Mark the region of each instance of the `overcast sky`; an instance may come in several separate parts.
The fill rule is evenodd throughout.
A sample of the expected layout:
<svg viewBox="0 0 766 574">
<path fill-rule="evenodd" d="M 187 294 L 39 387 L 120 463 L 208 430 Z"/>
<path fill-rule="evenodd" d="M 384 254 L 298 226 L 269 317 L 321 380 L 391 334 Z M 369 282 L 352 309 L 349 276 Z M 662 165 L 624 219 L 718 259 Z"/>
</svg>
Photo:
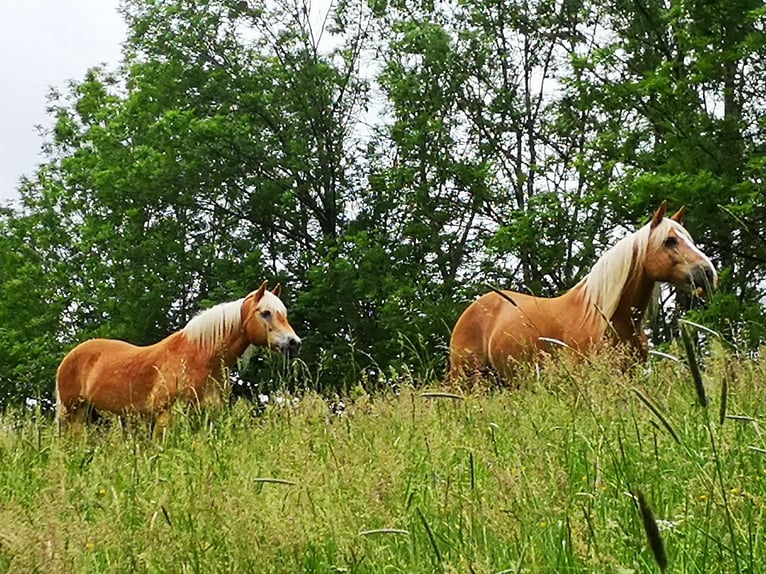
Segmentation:
<svg viewBox="0 0 766 574">
<path fill-rule="evenodd" d="M 45 112 L 46 96 L 51 86 L 62 89 L 69 79 L 81 80 L 89 67 L 105 63 L 111 68 L 119 64 L 121 45 L 125 38 L 126 29 L 118 10 L 119 0 L 0 0 L 0 113 L 0 204 L 16 198 L 19 179 L 22 175 L 32 175 L 37 165 L 44 161 L 39 151 L 43 141 L 34 126 L 41 124 L 50 126 L 51 122 Z"/>
</svg>

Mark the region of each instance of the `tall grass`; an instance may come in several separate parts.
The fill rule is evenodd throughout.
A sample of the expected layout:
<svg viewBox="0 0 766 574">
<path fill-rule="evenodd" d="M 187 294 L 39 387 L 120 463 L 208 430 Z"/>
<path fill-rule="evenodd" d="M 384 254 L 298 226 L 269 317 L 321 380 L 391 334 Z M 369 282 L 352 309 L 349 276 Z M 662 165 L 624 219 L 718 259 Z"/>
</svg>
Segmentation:
<svg viewBox="0 0 766 574">
<path fill-rule="evenodd" d="M 492 388 L 459 393 L 432 382 L 424 389 L 403 384 L 395 391 L 370 396 L 358 388 L 340 412 L 315 395 L 273 397 L 262 414 L 242 400 L 224 412 L 196 415 L 178 409 L 164 441 L 150 440 L 141 428 L 125 434 L 117 425 L 88 429 L 84 435 L 59 437 L 52 422 L 28 413 L 8 414 L 0 422 L 0 572 L 477 572 L 650 572 L 659 568 L 647 538 L 646 511 L 638 503 L 638 492 L 651 514 L 670 572 L 757 572 L 766 569 L 764 502 L 766 495 L 766 441 L 762 435 L 764 360 L 735 361 L 728 352 L 716 348 L 700 366 L 712 413 L 700 404 L 686 364 L 659 359 L 628 374 L 616 370 L 613 356 L 574 365 L 560 360 L 519 374 L 519 390 Z M 718 419 L 722 381 L 726 381 L 724 425 Z"/>
</svg>

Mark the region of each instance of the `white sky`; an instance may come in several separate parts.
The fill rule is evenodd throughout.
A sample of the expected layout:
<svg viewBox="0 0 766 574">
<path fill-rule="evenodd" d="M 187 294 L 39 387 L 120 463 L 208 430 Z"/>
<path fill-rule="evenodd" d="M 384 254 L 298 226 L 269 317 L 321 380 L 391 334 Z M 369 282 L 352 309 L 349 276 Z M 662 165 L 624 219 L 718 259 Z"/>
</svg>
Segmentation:
<svg viewBox="0 0 766 574">
<path fill-rule="evenodd" d="M 46 96 L 50 87 L 63 89 L 69 79 L 82 80 L 88 68 L 104 63 L 113 68 L 119 63 L 121 46 L 126 34 L 126 28 L 118 11 L 119 0 L 0 0 L 0 205 L 18 197 L 17 189 L 21 175 L 32 175 L 43 159 L 40 150 L 43 140 L 36 130 L 36 125 L 50 126 L 51 122 L 46 114 Z"/>
<path fill-rule="evenodd" d="M 44 140 L 35 126 L 51 127 L 52 121 L 46 113 L 46 97 L 51 87 L 64 91 L 68 80 L 81 81 L 89 68 L 103 64 L 114 69 L 121 60 L 121 46 L 128 31 L 118 10 L 120 0 L 0 0 L 0 205 L 17 199 L 20 178 L 24 175 L 31 176 L 44 160 L 40 150 Z M 334 0 L 315 0 L 311 2 L 313 21 L 319 27 Z M 330 40 L 323 36 L 323 44 Z"/>
</svg>

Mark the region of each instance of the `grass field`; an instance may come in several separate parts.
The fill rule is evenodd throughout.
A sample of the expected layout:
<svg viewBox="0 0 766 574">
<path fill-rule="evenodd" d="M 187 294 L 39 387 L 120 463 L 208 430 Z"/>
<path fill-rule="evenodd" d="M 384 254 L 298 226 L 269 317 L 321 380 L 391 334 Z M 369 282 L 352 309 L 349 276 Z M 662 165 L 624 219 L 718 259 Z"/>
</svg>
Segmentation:
<svg viewBox="0 0 766 574">
<path fill-rule="evenodd" d="M 189 416 L 178 410 L 164 441 L 148 440 L 145 428 L 124 435 L 119 426 L 91 429 L 80 437 L 58 437 L 52 421 L 27 414 L 6 414 L 0 426 L 0 572 L 273 572 L 374 573 L 659 572 L 645 524 L 671 572 L 766 572 L 764 500 L 766 496 L 766 441 L 763 435 L 765 361 L 739 358 L 717 349 L 706 359 L 703 374 L 708 406 L 703 408 L 686 364 L 654 358 L 648 368 L 624 376 L 609 357 L 577 366 L 557 362 L 519 376 L 520 389 L 475 389 L 456 399 L 438 393 L 451 392 L 432 381 L 416 388 L 404 378 L 394 390 L 369 396 L 362 388 L 344 400 L 345 409 L 332 408 L 316 395 L 274 398 L 261 415 L 243 401 L 222 412 Z M 656 520 L 641 515 L 639 493 Z"/>
</svg>

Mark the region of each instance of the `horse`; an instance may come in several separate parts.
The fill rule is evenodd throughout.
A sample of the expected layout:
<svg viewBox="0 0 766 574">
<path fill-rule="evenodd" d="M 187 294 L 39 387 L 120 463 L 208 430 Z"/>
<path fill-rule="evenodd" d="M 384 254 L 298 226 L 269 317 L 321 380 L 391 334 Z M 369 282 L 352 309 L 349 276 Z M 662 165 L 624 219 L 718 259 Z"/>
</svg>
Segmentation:
<svg viewBox="0 0 766 574">
<path fill-rule="evenodd" d="M 68 427 L 81 428 L 91 410 L 114 413 L 122 417 L 132 412 L 152 419 L 154 432 L 163 431 L 169 424 L 172 405 L 178 398 L 201 405 L 221 402 L 228 372 L 250 345 L 268 348 L 289 357 L 298 353 L 301 343 L 287 319 L 286 307 L 279 298 L 281 288 L 279 284 L 269 292 L 265 280 L 259 288 L 241 299 L 216 305 L 196 315 L 180 330 L 153 345 L 139 346 L 115 339 L 92 339 L 79 344 L 65 356 L 58 368 L 56 378 L 56 419 L 60 429 Z"/>
<path fill-rule="evenodd" d="M 681 223 L 685 210 L 684 206 L 670 217 L 665 217 L 668 203 L 664 200 L 647 224 L 619 241 L 601 256 L 583 279 L 563 295 L 550 299 L 509 291 L 491 291 L 471 303 L 460 316 L 452 332 L 449 349 L 450 361 L 449 380 L 475 379 L 486 372 L 493 372 L 505 380 L 510 380 L 515 364 L 533 362 L 555 345 L 567 348 L 581 359 L 607 342 L 625 346 L 636 359 L 646 360 L 649 345 L 641 324 L 651 302 L 658 302 L 660 283 L 669 283 L 703 299 L 717 286 L 717 272 L 710 260 L 695 244 L 691 236 Z"/>
</svg>

